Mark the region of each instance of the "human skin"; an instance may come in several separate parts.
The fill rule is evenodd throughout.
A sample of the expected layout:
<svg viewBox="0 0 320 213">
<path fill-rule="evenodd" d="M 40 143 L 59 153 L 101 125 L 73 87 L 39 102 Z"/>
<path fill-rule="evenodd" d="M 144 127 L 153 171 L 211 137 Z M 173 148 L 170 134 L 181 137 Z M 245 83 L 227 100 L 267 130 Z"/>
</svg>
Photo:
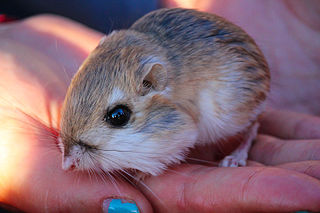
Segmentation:
<svg viewBox="0 0 320 213">
<path fill-rule="evenodd" d="M 314 116 L 298 114 L 284 111 L 268 110 L 261 123 L 261 133 L 251 151 L 249 168 L 221 168 L 196 164 L 184 164 L 175 166 L 159 177 L 149 177 L 144 182 L 158 198 L 154 197 L 141 183 L 137 189 L 121 179 L 112 180 L 97 178 L 84 172 L 66 172 L 61 169 L 61 154 L 56 145 L 56 134 L 55 130 L 58 126 L 60 108 L 70 79 L 84 59 L 97 44 L 102 35 L 75 23 L 59 17 L 47 16 L 38 16 L 16 23 L 0 26 L 0 106 L 0 157 L 0 201 L 9 204 L 27 212 L 52 211 L 73 211 L 77 212 L 100 211 L 103 198 L 120 197 L 135 201 L 142 212 L 152 212 L 152 208 L 158 212 L 182 212 L 249 212 L 278 212 L 304 210 L 320 211 L 320 155 L 320 129 L 320 119 Z"/>
</svg>

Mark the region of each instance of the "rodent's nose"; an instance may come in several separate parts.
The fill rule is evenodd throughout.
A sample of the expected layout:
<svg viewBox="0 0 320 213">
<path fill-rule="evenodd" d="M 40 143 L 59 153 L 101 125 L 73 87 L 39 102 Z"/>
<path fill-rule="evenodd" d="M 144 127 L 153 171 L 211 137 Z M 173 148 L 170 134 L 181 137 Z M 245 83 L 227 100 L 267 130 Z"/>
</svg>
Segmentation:
<svg viewBox="0 0 320 213">
<path fill-rule="evenodd" d="M 75 169 L 76 167 L 77 162 L 78 164 L 79 159 L 75 159 L 71 157 L 73 156 L 64 156 L 62 162 L 62 166 L 63 170 L 68 171 L 68 170 L 71 171 Z"/>
</svg>

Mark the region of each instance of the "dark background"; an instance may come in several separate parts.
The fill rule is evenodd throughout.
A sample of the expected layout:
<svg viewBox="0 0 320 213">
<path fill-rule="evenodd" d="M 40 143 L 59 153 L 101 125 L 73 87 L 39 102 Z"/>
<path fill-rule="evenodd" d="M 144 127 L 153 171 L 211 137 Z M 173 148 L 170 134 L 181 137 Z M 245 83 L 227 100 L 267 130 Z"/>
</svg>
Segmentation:
<svg viewBox="0 0 320 213">
<path fill-rule="evenodd" d="M 0 14 L 5 14 L 11 17 L 19 19 L 38 14 L 48 13 L 55 14 L 70 18 L 74 20 L 82 23 L 92 28 L 104 33 L 108 33 L 114 29 L 128 28 L 133 22 L 145 14 L 151 11 L 162 7 L 160 0 L 0 0 Z"/>
</svg>

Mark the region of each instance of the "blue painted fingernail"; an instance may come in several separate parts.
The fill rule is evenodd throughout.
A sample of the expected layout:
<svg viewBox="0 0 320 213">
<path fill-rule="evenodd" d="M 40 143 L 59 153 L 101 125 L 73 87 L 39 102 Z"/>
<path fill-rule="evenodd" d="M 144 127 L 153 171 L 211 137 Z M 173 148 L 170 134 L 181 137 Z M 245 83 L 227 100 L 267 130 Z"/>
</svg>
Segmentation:
<svg viewBox="0 0 320 213">
<path fill-rule="evenodd" d="M 312 212 L 306 211 L 297 211 L 294 213 L 310 213 Z"/>
<path fill-rule="evenodd" d="M 108 213 L 139 213 L 139 210 L 137 206 L 134 202 L 130 202 L 125 200 L 117 199 L 107 199 L 103 201 L 103 212 Z"/>
</svg>

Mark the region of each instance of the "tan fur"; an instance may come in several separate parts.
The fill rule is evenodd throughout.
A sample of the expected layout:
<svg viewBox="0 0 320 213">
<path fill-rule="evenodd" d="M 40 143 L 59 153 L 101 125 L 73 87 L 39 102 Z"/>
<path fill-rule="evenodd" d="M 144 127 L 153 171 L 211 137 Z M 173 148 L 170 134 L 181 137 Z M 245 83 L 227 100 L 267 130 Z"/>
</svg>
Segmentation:
<svg viewBox="0 0 320 213">
<path fill-rule="evenodd" d="M 90 55 L 83 64 L 73 79 L 66 96 L 62 112 L 61 133 L 66 157 L 71 149 L 85 135 L 92 134 L 95 128 L 105 128 L 105 135 L 99 136 L 95 139 L 84 141 L 90 145 L 107 147 L 110 140 L 115 140 L 114 135 L 119 135 L 121 130 L 109 128 L 103 121 L 103 117 L 109 107 L 114 107 L 107 104 L 112 93 L 116 88 L 126 95 L 117 104 L 124 104 L 129 106 L 133 112 L 126 130 L 132 132 L 131 138 L 138 134 L 152 144 L 162 143 L 161 147 L 177 146 L 172 156 L 165 151 L 163 157 L 159 156 L 156 160 L 162 163 L 161 168 L 154 171 L 146 171 L 138 166 L 133 168 L 147 173 L 156 174 L 168 164 L 180 161 L 187 149 L 198 143 L 208 143 L 238 134 L 251 126 L 262 111 L 262 105 L 268 95 L 270 78 L 267 64 L 261 52 L 255 43 L 243 30 L 222 18 L 215 15 L 196 11 L 176 8 L 178 9 L 162 9 L 151 13 L 138 20 L 130 29 L 117 31 L 106 37 Z M 167 79 L 163 81 L 152 76 L 155 83 L 164 84 L 162 88 L 149 91 L 145 94 L 142 90 L 143 77 L 148 72 L 146 64 L 152 62 L 162 64 L 156 68 L 163 68 Z M 187 142 L 183 145 L 173 145 L 172 140 L 178 140 L 179 134 L 184 136 L 188 133 L 196 135 L 194 141 Z M 205 103 L 210 103 L 207 107 L 213 110 L 206 121 Z M 218 128 L 203 132 L 203 126 L 211 125 Z M 152 157 L 144 156 L 140 158 L 152 161 Z M 113 169 L 106 166 L 101 167 L 106 170 Z M 168 113 L 173 117 L 171 122 Z M 140 140 L 135 144 L 140 144 L 143 150 Z M 163 150 L 154 150 L 160 152 Z"/>
</svg>

